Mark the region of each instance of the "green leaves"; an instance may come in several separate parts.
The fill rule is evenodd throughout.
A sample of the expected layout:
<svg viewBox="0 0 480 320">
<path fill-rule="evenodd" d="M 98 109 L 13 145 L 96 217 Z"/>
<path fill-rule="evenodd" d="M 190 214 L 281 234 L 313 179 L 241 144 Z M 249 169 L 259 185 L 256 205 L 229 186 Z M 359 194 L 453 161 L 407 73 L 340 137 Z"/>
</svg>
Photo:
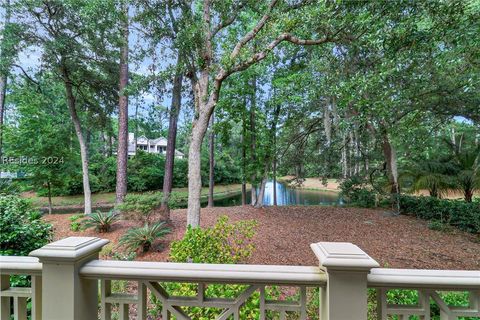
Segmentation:
<svg viewBox="0 0 480 320">
<path fill-rule="evenodd" d="M 160 223 L 151 224 L 145 223 L 144 227 L 141 227 L 130 229 L 119 239 L 119 244 L 130 250 L 134 251 L 140 248 L 144 253 L 150 250 L 154 241 L 165 236 L 170 233 L 170 229 L 166 227 L 165 222 L 158 222 Z"/>
<path fill-rule="evenodd" d="M 83 222 L 85 228 L 89 228 L 94 227 L 98 233 L 104 233 L 109 232 L 112 225 L 115 222 L 119 219 L 119 215 L 113 210 L 108 211 L 110 212 L 105 212 L 97 211 L 91 214 L 89 214 Z"/>
<path fill-rule="evenodd" d="M 182 240 L 172 242 L 171 246 L 170 257 L 171 261 L 176 262 L 215 263 L 235 263 L 244 262 L 253 252 L 254 246 L 251 240 L 255 234 L 255 229 L 257 222 L 253 220 L 240 221 L 230 224 L 227 216 L 221 216 L 213 227 L 205 228 L 193 228 L 189 226 Z"/>
<path fill-rule="evenodd" d="M 38 211 L 34 210 L 28 201 L 17 196 L 9 195 L 0 195 L 0 255 L 27 255 L 32 251 L 41 247 L 49 242 L 52 237 L 52 226 L 42 220 Z"/>
</svg>

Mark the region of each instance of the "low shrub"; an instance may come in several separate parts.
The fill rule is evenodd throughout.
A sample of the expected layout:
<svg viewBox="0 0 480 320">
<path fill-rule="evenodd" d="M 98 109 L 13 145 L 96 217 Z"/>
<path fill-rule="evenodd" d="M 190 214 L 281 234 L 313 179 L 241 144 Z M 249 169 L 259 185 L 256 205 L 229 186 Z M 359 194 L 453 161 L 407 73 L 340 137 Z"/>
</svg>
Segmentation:
<svg viewBox="0 0 480 320">
<path fill-rule="evenodd" d="M 136 194 L 127 194 L 125 198 L 123 203 L 117 206 L 117 209 L 120 210 L 126 219 L 130 219 L 142 221 L 148 221 L 150 216 L 153 211 L 161 205 L 163 194 L 159 192 L 154 193 Z"/>
<path fill-rule="evenodd" d="M 0 255 L 27 255 L 32 251 L 41 247 L 48 243 L 52 237 L 52 226 L 41 219 L 41 215 L 39 211 L 35 210 L 28 201 L 17 196 L 11 195 L 0 195 Z"/>
<path fill-rule="evenodd" d="M 344 198 L 349 204 L 361 207 L 367 208 L 371 208 L 376 206 L 376 200 L 377 196 L 375 191 L 368 187 L 367 182 L 362 178 L 358 176 L 352 176 L 351 178 L 347 179 L 340 184 L 340 197 Z"/>
<path fill-rule="evenodd" d="M 183 238 L 172 243 L 169 260 L 173 262 L 187 262 L 227 264 L 243 262 L 253 253 L 254 247 L 251 241 L 255 233 L 255 228 L 258 223 L 254 220 L 240 221 L 230 224 L 228 217 L 224 216 L 219 218 L 217 222 L 213 227 L 205 228 L 188 228 Z M 215 285 L 206 286 L 205 297 L 213 297 L 232 298 L 236 297 L 248 287 L 244 285 Z M 259 299 L 259 293 L 255 292 L 247 301 L 240 311 L 240 319 L 258 319 Z M 163 285 L 170 295 L 195 296 L 198 289 L 196 284 L 163 283 Z M 220 314 L 221 310 L 214 308 L 204 308 L 193 307 L 184 309 L 192 319 L 214 319 Z M 153 311 L 153 316 L 157 317 L 161 311 L 161 307 L 159 303 Z M 274 294 L 279 295 L 278 290 L 271 289 L 266 294 L 270 296 Z M 154 303 L 157 298 L 153 297 Z"/>
<path fill-rule="evenodd" d="M 449 225 L 438 220 L 433 220 L 428 223 L 428 228 L 432 230 L 438 231 L 442 231 L 446 232 L 447 231 L 451 231 L 452 227 Z"/>
<path fill-rule="evenodd" d="M 89 228 L 94 227 L 97 232 L 104 233 L 109 232 L 111 227 L 114 222 L 118 220 L 118 214 L 113 210 L 108 211 L 110 212 L 104 213 L 106 212 L 97 211 L 87 216 L 83 223 L 84 223 L 85 228 Z"/>
<path fill-rule="evenodd" d="M 185 208 L 187 204 L 188 200 L 188 193 L 184 192 L 172 192 L 170 195 L 168 202 L 168 205 L 170 209 L 174 209 Z"/>
<path fill-rule="evenodd" d="M 144 253 L 150 250 L 154 241 L 165 236 L 166 234 L 170 233 L 170 229 L 166 227 L 165 222 L 158 222 L 160 223 L 150 224 L 146 223 L 143 227 L 134 228 L 127 231 L 119 240 L 119 244 L 125 247 L 129 250 L 134 251 L 141 249 Z"/>
<path fill-rule="evenodd" d="M 196 228 L 188 227 L 183 239 L 172 242 L 171 246 L 170 259 L 175 262 L 214 263 L 237 263 L 245 261 L 252 253 L 254 249 L 254 245 L 251 240 L 255 234 L 255 228 L 258 223 L 254 220 L 248 220 L 240 221 L 230 224 L 227 216 L 221 216 L 214 226 L 209 228 Z"/>
<path fill-rule="evenodd" d="M 83 226 L 82 221 L 78 221 L 84 217 L 84 215 L 82 215 L 76 214 L 78 215 L 74 215 L 69 218 L 70 222 L 70 230 L 76 232 L 80 231 L 81 230 Z"/>
<path fill-rule="evenodd" d="M 442 224 L 456 227 L 464 231 L 480 234 L 480 203 L 469 203 L 462 200 L 456 200 L 440 199 L 433 197 L 419 197 L 404 195 L 400 196 L 400 205 L 401 213 L 415 216 L 415 217 L 426 220 L 435 220 Z"/>
</svg>

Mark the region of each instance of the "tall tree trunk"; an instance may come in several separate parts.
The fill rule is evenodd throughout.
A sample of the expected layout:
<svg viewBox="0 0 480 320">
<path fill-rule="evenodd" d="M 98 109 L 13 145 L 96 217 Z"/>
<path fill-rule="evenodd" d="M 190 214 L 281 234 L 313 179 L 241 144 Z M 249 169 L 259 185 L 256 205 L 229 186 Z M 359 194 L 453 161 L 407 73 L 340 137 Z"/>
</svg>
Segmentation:
<svg viewBox="0 0 480 320">
<path fill-rule="evenodd" d="M 246 171 L 247 173 L 246 164 L 246 149 L 245 142 L 246 134 L 246 130 L 245 115 L 243 115 L 242 124 L 242 205 L 246 205 L 247 201 L 246 179 Z"/>
<path fill-rule="evenodd" d="M 128 4 L 126 0 L 122 2 L 123 7 L 122 36 L 122 46 L 120 50 L 120 67 L 119 90 L 119 102 L 118 125 L 117 167 L 116 178 L 116 204 L 122 203 L 127 193 L 127 175 L 128 153 L 128 96 L 125 91 L 128 84 L 129 74 L 128 66 L 129 44 L 128 39 L 129 35 Z"/>
<path fill-rule="evenodd" d="M 7 71 L 8 66 L 5 66 L 3 70 L 0 70 L 0 157 L 2 156 L 3 142 L 3 130 L 5 110 L 6 91 L 7 87 L 8 77 L 8 69 Z M 11 11 L 10 0 L 5 0 L 4 6 L 5 10 L 4 29 L 10 24 Z M 1 54 L 3 58 L 4 53 L 2 49 Z"/>
<path fill-rule="evenodd" d="M 364 146 L 364 155 L 363 153 L 364 161 L 364 176 L 367 177 L 369 176 L 369 144 L 368 140 L 367 140 Z"/>
<path fill-rule="evenodd" d="M 246 185 L 245 181 L 242 181 L 241 192 L 242 192 L 241 199 L 242 206 L 246 205 L 247 203 L 247 194 Z"/>
<path fill-rule="evenodd" d="M 473 189 L 467 189 L 465 190 L 464 191 L 464 196 L 465 202 L 471 203 L 473 200 Z"/>
<path fill-rule="evenodd" d="M 169 221 L 170 217 L 168 203 L 173 186 L 173 173 L 175 156 L 176 142 L 178 123 L 178 119 L 181 107 L 181 99 L 183 75 L 181 68 L 181 52 L 177 59 L 177 69 L 173 81 L 172 96 L 172 100 L 169 117 L 169 128 L 167 140 L 167 145 L 165 167 L 165 173 L 163 187 L 163 192 L 162 207 L 164 211 L 165 218 Z"/>
<path fill-rule="evenodd" d="M 397 160 L 396 151 L 394 147 L 390 142 L 386 129 L 383 130 L 383 151 L 387 167 L 387 171 L 391 190 L 392 200 L 392 205 L 398 212 L 399 208 L 398 197 L 400 193 L 398 181 L 398 177 Z"/>
<path fill-rule="evenodd" d="M 257 199 L 255 206 L 257 208 L 259 208 L 263 206 L 264 202 L 264 198 L 266 185 L 267 181 L 268 170 L 266 167 L 264 175 L 261 182 Z M 265 166 L 268 167 L 268 165 Z"/>
<path fill-rule="evenodd" d="M 66 92 L 67 102 L 70 114 L 74 127 L 77 138 L 79 143 L 82 166 L 83 187 L 84 193 L 84 212 L 86 215 L 92 213 L 91 206 L 91 192 L 89 180 L 89 163 L 87 145 L 86 145 L 82 131 L 80 120 L 77 113 L 76 106 L 76 100 L 73 94 L 73 90 L 72 83 L 69 77 L 66 67 L 62 67 L 62 71 L 65 88 Z"/>
<path fill-rule="evenodd" d="M 3 146 L 3 128 L 4 124 L 5 104 L 6 94 L 7 76 L 5 75 L 1 75 L 0 78 L 0 157 L 2 156 Z"/>
<path fill-rule="evenodd" d="M 107 143 L 107 157 L 111 157 L 113 154 L 113 129 L 111 128 L 109 128 L 107 135 L 108 140 Z"/>
<path fill-rule="evenodd" d="M 250 115 L 250 144 L 251 158 L 251 162 L 255 167 L 256 161 L 256 126 L 255 121 L 256 121 L 255 117 L 256 105 L 256 93 L 257 89 L 256 82 L 256 77 L 254 77 L 253 82 L 253 92 L 251 96 Z M 256 167 L 251 176 L 251 205 L 255 206 L 257 202 L 256 178 Z"/>
<path fill-rule="evenodd" d="M 361 167 L 360 161 L 361 159 L 361 143 L 359 137 L 358 129 L 356 125 L 355 126 L 354 130 L 355 152 L 354 154 L 355 158 L 355 173 L 356 175 L 360 175 Z"/>
<path fill-rule="evenodd" d="M 350 165 L 349 170 L 349 176 L 351 176 L 355 174 L 355 159 L 354 154 L 355 148 L 355 144 L 353 134 L 351 129 L 349 132 L 349 148 L 348 157 Z"/>
<path fill-rule="evenodd" d="M 202 183 L 201 178 L 201 150 L 203 139 L 207 130 L 211 113 L 207 111 L 198 113 L 198 118 L 194 119 L 190 138 L 190 142 L 188 164 L 188 178 L 189 182 L 188 187 L 188 200 L 187 221 L 187 225 L 194 227 L 198 227 L 200 224 L 200 203 Z M 200 105 L 200 108 L 209 109 L 209 107 Z"/>
<path fill-rule="evenodd" d="M 278 120 L 280 113 L 280 105 L 276 104 L 278 105 L 275 107 L 274 116 L 271 132 L 272 136 L 272 156 L 271 156 L 273 160 L 273 205 L 277 207 L 277 192 L 276 188 L 277 182 L 276 178 L 277 160 L 277 128 Z"/>
<path fill-rule="evenodd" d="M 214 205 L 214 167 L 215 163 L 214 154 L 215 149 L 214 142 L 215 138 L 214 127 L 214 113 L 212 113 L 210 120 L 210 125 L 209 148 L 209 190 L 208 203 L 208 207 L 213 207 Z"/>
<path fill-rule="evenodd" d="M 246 184 L 247 176 L 246 149 L 246 121 L 247 103 L 245 98 L 244 100 L 244 108 L 242 111 L 242 134 L 241 138 L 242 152 L 242 194 L 241 198 L 242 204 L 243 206 L 247 204 L 247 195 Z"/>
<path fill-rule="evenodd" d="M 275 139 L 274 150 L 273 169 L 273 205 L 276 206 L 277 206 L 277 184 L 276 169 L 277 165 L 276 148 L 276 137 Z"/>
<path fill-rule="evenodd" d="M 52 200 L 51 185 L 50 181 L 47 182 L 48 194 L 48 210 L 49 214 L 52 214 Z"/>
<path fill-rule="evenodd" d="M 135 105 L 135 116 L 134 114 L 135 119 L 134 134 L 134 145 L 135 155 L 137 151 L 137 146 L 138 128 L 138 119 L 139 107 L 138 98 Z"/>
<path fill-rule="evenodd" d="M 325 134 L 326 140 L 326 145 L 328 148 L 331 144 L 331 137 L 332 129 L 330 115 L 331 114 L 330 110 L 330 106 L 332 99 L 329 98 L 324 108 L 323 121 Z"/>
<path fill-rule="evenodd" d="M 346 179 L 348 176 L 348 168 L 347 149 L 347 142 L 346 133 L 343 133 L 342 144 L 341 160 L 342 170 L 342 175 L 343 179 Z"/>
</svg>

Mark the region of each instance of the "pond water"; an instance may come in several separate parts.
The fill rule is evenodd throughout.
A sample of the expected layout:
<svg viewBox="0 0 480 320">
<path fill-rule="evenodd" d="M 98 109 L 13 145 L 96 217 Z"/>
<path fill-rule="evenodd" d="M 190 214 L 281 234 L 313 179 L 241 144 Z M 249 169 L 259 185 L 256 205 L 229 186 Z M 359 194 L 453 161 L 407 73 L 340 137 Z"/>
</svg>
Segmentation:
<svg viewBox="0 0 480 320">
<path fill-rule="evenodd" d="M 277 182 L 276 184 L 277 200 L 277 205 L 281 206 L 292 205 L 342 205 L 343 201 L 339 196 L 337 192 L 316 190 L 308 190 L 296 188 L 292 188 L 285 184 Z M 215 200 L 213 205 L 221 207 L 241 205 L 241 192 L 225 198 Z M 274 199 L 273 192 L 274 194 L 274 186 L 273 181 L 268 181 L 265 190 L 264 205 L 268 206 L 273 205 Z M 250 190 L 247 190 L 247 203 L 250 203 L 251 199 Z"/>
</svg>

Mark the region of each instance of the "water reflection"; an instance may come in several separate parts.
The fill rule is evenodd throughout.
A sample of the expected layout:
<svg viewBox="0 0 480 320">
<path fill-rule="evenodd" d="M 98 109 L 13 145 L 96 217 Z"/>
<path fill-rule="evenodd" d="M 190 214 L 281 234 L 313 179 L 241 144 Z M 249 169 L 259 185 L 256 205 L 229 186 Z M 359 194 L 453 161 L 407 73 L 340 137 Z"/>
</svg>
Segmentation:
<svg viewBox="0 0 480 320">
<path fill-rule="evenodd" d="M 329 191 L 309 190 L 294 188 L 289 187 L 285 184 L 277 182 L 276 185 L 277 201 L 277 205 L 281 206 L 290 205 L 342 205 L 343 201 L 339 198 L 338 193 Z M 232 206 L 241 205 L 241 193 L 225 198 L 213 201 L 215 206 Z M 270 206 L 274 204 L 274 185 L 273 181 L 268 181 L 265 188 L 264 205 Z M 250 203 L 251 199 L 250 190 L 247 191 L 247 203 Z"/>
</svg>

